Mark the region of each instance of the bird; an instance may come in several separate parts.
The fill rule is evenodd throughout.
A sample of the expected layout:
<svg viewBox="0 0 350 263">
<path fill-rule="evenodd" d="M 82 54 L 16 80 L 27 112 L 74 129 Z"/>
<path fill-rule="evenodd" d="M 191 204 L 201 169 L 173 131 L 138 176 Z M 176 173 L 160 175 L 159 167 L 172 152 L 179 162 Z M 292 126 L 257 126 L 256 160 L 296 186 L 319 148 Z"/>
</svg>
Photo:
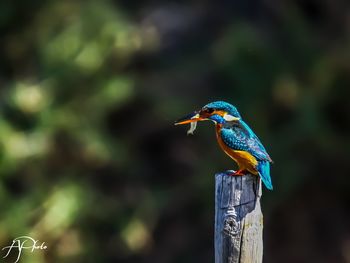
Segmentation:
<svg viewBox="0 0 350 263">
<path fill-rule="evenodd" d="M 238 164 L 238 170 L 229 174 L 235 176 L 241 176 L 248 173 L 259 176 L 267 189 L 272 190 L 273 188 L 270 173 L 270 165 L 273 161 L 267 152 L 265 148 L 257 136 L 242 118 L 236 107 L 225 101 L 217 101 L 206 104 L 199 111 L 195 111 L 176 121 L 175 125 L 191 124 L 191 127 L 188 133 L 193 133 L 196 128 L 197 122 L 210 120 L 215 123 L 216 138 L 221 149 L 232 159 Z"/>
</svg>

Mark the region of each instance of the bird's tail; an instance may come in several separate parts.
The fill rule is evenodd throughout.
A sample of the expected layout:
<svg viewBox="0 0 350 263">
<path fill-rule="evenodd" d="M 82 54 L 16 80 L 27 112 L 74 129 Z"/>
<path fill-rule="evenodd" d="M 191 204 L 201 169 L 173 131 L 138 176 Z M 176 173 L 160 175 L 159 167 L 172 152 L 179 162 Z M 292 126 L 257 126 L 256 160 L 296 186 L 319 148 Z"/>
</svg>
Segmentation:
<svg viewBox="0 0 350 263">
<path fill-rule="evenodd" d="M 270 163 L 267 161 L 260 161 L 257 168 L 260 176 L 263 182 L 267 189 L 272 190 L 273 188 L 271 179 L 270 174 Z"/>
</svg>

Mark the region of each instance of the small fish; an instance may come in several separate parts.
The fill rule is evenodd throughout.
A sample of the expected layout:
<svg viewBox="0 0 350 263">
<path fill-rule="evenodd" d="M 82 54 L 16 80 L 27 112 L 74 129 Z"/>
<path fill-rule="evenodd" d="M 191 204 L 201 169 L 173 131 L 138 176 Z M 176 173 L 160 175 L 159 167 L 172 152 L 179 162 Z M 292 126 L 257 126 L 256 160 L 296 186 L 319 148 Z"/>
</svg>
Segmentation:
<svg viewBox="0 0 350 263">
<path fill-rule="evenodd" d="M 190 128 L 187 132 L 187 135 L 191 134 L 192 135 L 193 135 L 197 125 L 197 122 L 191 122 L 190 124 Z"/>
<path fill-rule="evenodd" d="M 197 125 L 197 121 L 195 122 L 191 122 L 190 124 L 190 128 L 187 132 L 187 135 L 191 134 L 192 135 L 193 135 Z M 198 112 L 197 114 L 192 117 L 191 119 L 197 119 L 199 116 Z"/>
<path fill-rule="evenodd" d="M 193 121 L 191 122 L 190 123 L 190 128 L 187 132 L 187 134 L 192 134 L 193 136 L 194 129 L 195 131 L 197 125 L 197 121 L 200 120 L 200 116 L 199 112 L 196 111 L 180 119 L 175 122 L 175 125 L 184 124 L 186 124 L 190 122 L 188 121 Z"/>
</svg>

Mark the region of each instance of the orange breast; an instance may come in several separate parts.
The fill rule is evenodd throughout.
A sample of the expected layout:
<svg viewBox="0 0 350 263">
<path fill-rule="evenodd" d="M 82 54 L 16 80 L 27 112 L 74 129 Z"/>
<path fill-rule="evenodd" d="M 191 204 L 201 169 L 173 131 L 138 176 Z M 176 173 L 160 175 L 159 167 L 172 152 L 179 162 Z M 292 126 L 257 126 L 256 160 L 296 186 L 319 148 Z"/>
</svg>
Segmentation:
<svg viewBox="0 0 350 263">
<path fill-rule="evenodd" d="M 229 148 L 223 141 L 220 135 L 220 133 L 221 125 L 217 125 L 216 128 L 216 134 L 217 140 L 220 146 L 225 153 L 236 162 L 239 167 L 239 169 L 246 170 L 254 174 L 258 174 L 256 167 L 258 163 L 258 162 L 254 156 L 249 153 L 245 151 L 240 151 Z"/>
</svg>

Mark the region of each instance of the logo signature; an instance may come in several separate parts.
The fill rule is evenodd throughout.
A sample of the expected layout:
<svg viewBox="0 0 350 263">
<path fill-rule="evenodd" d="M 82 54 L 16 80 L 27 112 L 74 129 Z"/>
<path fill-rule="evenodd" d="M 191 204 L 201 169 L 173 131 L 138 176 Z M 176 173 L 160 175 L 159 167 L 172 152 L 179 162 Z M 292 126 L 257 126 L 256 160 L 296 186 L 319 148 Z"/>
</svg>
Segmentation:
<svg viewBox="0 0 350 263">
<path fill-rule="evenodd" d="M 31 253 L 35 251 L 36 250 L 43 250 L 47 249 L 47 247 L 44 242 L 40 242 L 28 236 L 21 236 L 16 238 L 15 238 L 10 246 L 3 247 L 2 250 L 7 250 L 7 251 L 6 255 L 2 258 L 4 258 L 8 257 L 10 253 L 13 249 L 18 251 L 17 257 L 15 262 L 14 263 L 18 262 L 21 256 L 23 250 L 30 250 Z"/>
</svg>

